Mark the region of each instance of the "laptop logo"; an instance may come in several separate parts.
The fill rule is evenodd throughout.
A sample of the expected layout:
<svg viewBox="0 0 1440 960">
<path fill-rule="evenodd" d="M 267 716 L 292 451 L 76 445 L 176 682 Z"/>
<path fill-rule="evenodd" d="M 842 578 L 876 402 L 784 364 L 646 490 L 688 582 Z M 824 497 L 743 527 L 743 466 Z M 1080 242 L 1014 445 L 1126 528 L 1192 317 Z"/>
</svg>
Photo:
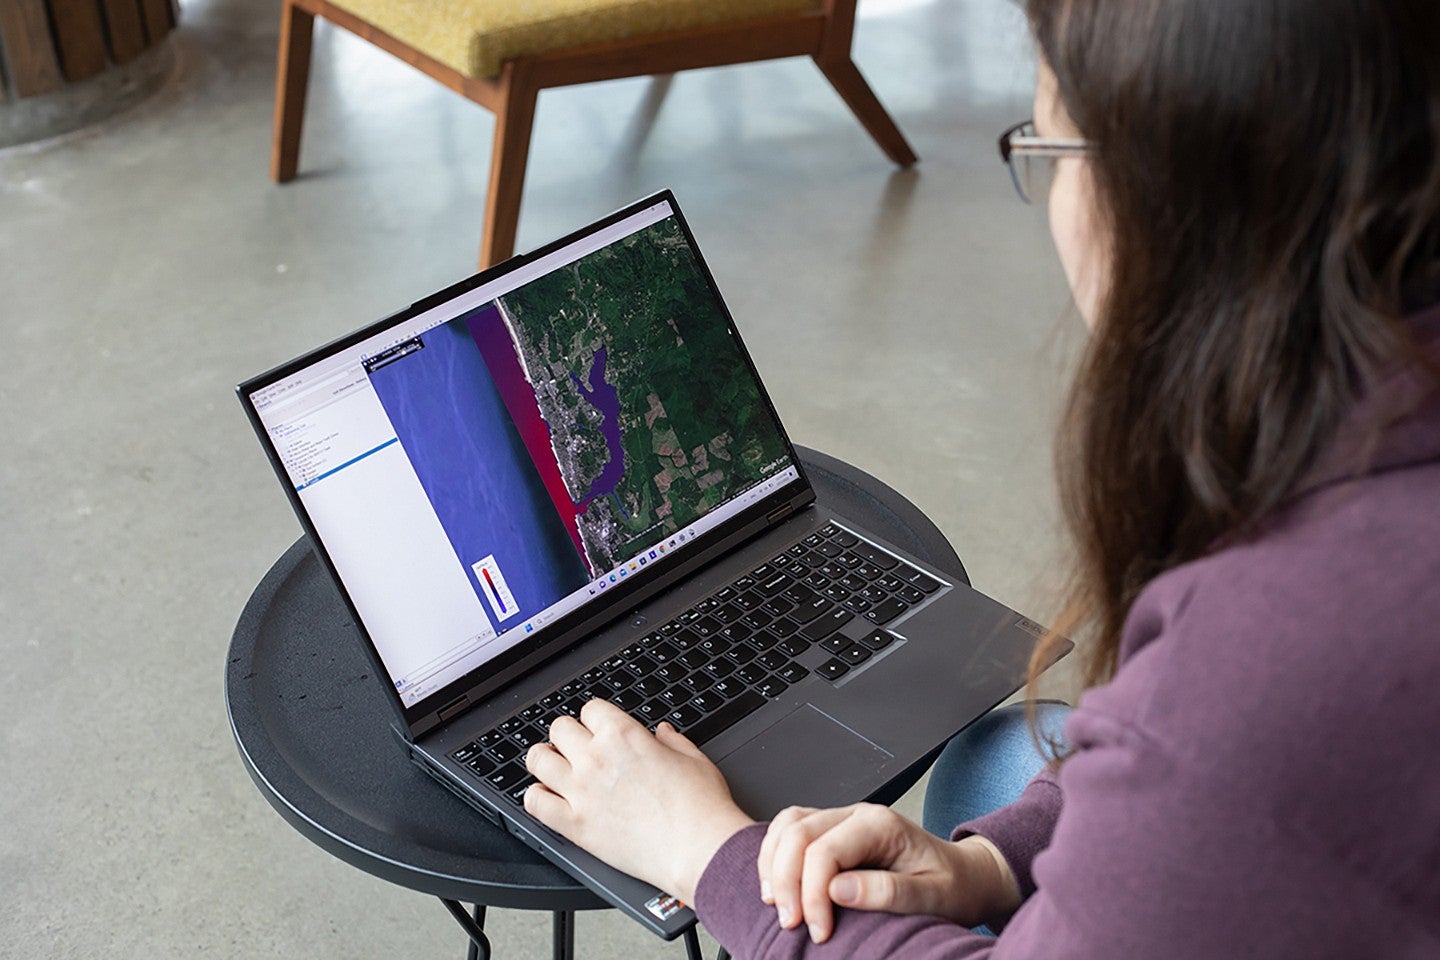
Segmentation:
<svg viewBox="0 0 1440 960">
<path fill-rule="evenodd" d="M 1019 617 L 1016 622 L 1016 626 L 1039 639 L 1044 639 L 1047 634 L 1047 629 L 1035 622 L 1025 617 Z"/>
</svg>

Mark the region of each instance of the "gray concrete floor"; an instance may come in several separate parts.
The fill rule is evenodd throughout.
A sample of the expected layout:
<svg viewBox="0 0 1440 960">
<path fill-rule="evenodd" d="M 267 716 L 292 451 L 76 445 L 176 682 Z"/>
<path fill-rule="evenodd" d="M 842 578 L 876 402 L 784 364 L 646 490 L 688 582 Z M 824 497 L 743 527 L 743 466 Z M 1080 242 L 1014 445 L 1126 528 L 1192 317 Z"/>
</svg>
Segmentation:
<svg viewBox="0 0 1440 960">
<path fill-rule="evenodd" d="M 300 179 L 282 189 L 266 179 L 277 16 L 269 0 L 193 0 L 184 6 L 174 78 L 142 106 L 79 136 L 0 153 L 0 322 L 6 371 L 0 379 L 0 653 L 0 954 L 7 957 L 460 956 L 464 940 L 436 901 L 367 876 L 312 846 L 271 811 L 243 771 L 226 722 L 221 679 L 229 633 L 250 590 L 299 529 L 232 395 L 237 381 L 469 274 L 476 254 L 492 125 L 489 115 L 351 36 L 320 29 Z M 1079 333 L 1040 211 L 1020 205 L 994 152 L 997 131 L 1029 111 L 1032 61 L 1019 14 L 1010 0 L 864 0 L 855 56 L 924 159 L 912 172 L 891 168 L 807 60 L 681 75 L 658 104 L 646 79 L 542 94 L 519 244 L 535 246 L 656 187 L 676 189 L 791 434 L 800 442 L 852 461 L 911 497 L 957 545 L 980 589 L 1044 616 L 1057 549 L 1048 441 Z M 609 912 L 581 916 L 581 957 L 682 956 Z M 504 911 L 491 915 L 497 957 L 546 956 L 548 917 Z M 901 805 L 918 813 L 918 790 Z"/>
</svg>

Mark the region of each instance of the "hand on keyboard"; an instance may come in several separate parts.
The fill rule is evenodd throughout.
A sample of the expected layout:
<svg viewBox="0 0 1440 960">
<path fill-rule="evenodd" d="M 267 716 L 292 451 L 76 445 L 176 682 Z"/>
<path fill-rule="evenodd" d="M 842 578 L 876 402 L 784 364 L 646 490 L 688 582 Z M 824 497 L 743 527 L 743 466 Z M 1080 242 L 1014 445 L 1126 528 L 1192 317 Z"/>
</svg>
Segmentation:
<svg viewBox="0 0 1440 960">
<path fill-rule="evenodd" d="M 691 903 L 695 886 L 714 853 L 735 832 L 753 822 L 734 802 L 720 770 L 689 740 L 664 721 L 653 734 L 614 704 L 594 699 L 583 706 L 578 718 L 562 716 L 550 724 L 549 740 L 529 747 L 525 766 L 538 781 L 525 792 L 524 807 L 534 818 L 612 865 Z"/>
</svg>

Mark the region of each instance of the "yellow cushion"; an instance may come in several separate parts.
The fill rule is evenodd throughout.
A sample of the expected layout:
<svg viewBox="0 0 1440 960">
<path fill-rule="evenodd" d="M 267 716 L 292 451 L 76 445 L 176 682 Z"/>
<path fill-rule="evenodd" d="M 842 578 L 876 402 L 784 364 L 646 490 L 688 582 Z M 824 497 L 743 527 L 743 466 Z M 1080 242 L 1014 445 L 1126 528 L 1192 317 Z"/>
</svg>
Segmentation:
<svg viewBox="0 0 1440 960">
<path fill-rule="evenodd" d="M 820 0 L 333 0 L 338 5 L 399 40 L 472 78 L 496 76 L 507 59 L 592 44 L 818 8 Z"/>
</svg>

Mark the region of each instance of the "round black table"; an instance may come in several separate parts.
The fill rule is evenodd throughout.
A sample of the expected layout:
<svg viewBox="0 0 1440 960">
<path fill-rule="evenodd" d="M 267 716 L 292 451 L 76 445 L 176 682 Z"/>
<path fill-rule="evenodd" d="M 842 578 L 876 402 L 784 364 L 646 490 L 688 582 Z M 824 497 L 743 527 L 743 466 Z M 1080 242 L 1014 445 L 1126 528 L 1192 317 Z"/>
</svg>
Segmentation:
<svg viewBox="0 0 1440 960">
<path fill-rule="evenodd" d="M 246 768 L 267 801 L 304 836 L 342 860 L 379 877 L 440 898 L 472 939 L 471 957 L 488 948 L 481 928 L 485 905 L 555 912 L 555 954 L 567 958 L 573 953 L 573 911 L 604 907 L 603 901 L 499 827 L 482 818 L 406 758 L 394 727 L 396 717 L 333 583 L 303 536 L 276 562 L 253 592 L 236 626 L 229 651 L 225 687 L 230 723 Z M 875 478 L 823 453 L 797 448 L 820 502 L 968 584 L 962 561 L 937 528 L 918 508 Z M 926 762 L 892 785 L 891 802 L 919 778 Z M 693 956 L 699 948 L 692 931 L 686 943 Z M 477 905 L 468 916 L 460 903 Z"/>
</svg>

